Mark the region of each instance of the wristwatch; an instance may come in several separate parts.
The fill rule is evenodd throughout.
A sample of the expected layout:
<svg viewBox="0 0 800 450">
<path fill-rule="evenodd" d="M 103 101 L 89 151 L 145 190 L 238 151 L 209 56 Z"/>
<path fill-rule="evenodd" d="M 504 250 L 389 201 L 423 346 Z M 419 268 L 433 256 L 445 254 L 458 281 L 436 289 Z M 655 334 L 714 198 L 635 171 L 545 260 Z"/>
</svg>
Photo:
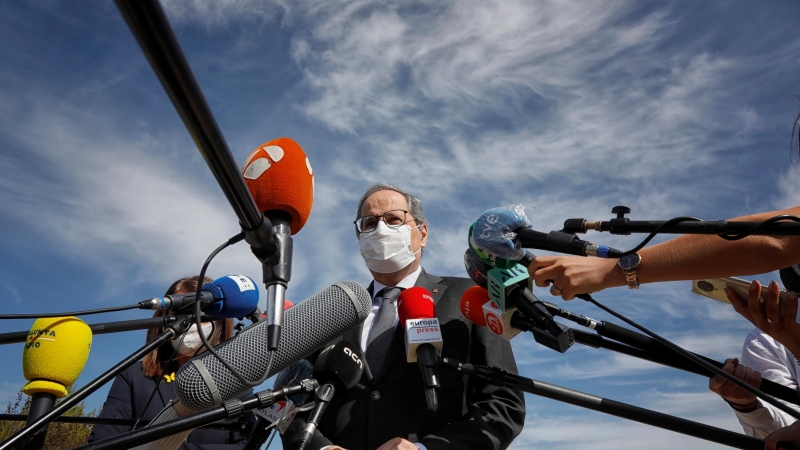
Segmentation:
<svg viewBox="0 0 800 450">
<path fill-rule="evenodd" d="M 641 256 L 637 253 L 632 253 L 634 254 L 626 255 L 619 259 L 618 264 L 626 278 L 629 289 L 639 289 L 639 284 L 636 269 L 641 261 Z"/>
</svg>

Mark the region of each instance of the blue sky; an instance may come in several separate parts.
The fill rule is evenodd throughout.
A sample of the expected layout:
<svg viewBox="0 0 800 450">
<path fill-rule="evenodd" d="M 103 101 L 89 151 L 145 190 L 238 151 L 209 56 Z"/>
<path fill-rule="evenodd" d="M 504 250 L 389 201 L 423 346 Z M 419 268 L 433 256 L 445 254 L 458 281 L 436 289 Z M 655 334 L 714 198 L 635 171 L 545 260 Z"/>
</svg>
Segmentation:
<svg viewBox="0 0 800 450">
<path fill-rule="evenodd" d="M 685 214 L 713 220 L 800 204 L 800 175 L 790 156 L 790 129 L 800 105 L 800 45 L 796 21 L 800 8 L 795 2 L 691 2 L 427 1 L 375 2 L 243 1 L 195 2 L 171 0 L 162 4 L 234 156 L 239 163 L 259 144 L 284 135 L 299 141 L 315 169 L 316 195 L 310 220 L 297 236 L 290 299 L 300 300 L 343 278 L 370 282 L 351 226 L 358 197 L 371 182 L 392 181 L 423 198 L 431 235 L 422 265 L 433 274 L 462 276 L 466 229 L 487 208 L 512 203 L 524 204 L 536 230 L 560 229 L 565 218 L 609 219 L 614 205 L 631 206 L 632 218 L 657 220 Z M 5 313 L 55 312 L 123 305 L 161 294 L 175 278 L 197 273 L 208 253 L 238 231 L 236 218 L 113 2 L 10 2 L 0 4 L 0 288 Z M 537 345 L 530 335 L 512 341 L 522 375 L 733 430 L 741 429 L 726 405 L 707 390 L 707 379 L 576 344 L 563 356 Z M 599 292 L 597 299 L 693 351 L 721 360 L 738 354 L 750 325 L 725 305 L 691 295 L 689 281 Z M 527 426 L 512 448 L 609 449 L 622 446 L 716 448 L 720 446 L 529 395 Z M 76 385 L 81 386 L 144 344 L 144 332 L 96 336 L 88 364 Z M 21 344 L 1 347 L 0 405 L 13 398 L 25 382 L 21 370 Z M 260 265 L 242 244 L 217 256 L 210 269 L 211 277 L 240 273 L 259 279 Z M 627 250 L 643 238 L 593 234 L 588 239 Z M 573 301 L 562 307 L 599 319 L 610 319 L 598 309 Z M 90 317 L 91 323 L 148 317 L 144 311 Z M 26 330 L 32 321 L 4 321 L 2 332 Z M 91 408 L 102 404 L 108 387 L 87 399 Z"/>
</svg>

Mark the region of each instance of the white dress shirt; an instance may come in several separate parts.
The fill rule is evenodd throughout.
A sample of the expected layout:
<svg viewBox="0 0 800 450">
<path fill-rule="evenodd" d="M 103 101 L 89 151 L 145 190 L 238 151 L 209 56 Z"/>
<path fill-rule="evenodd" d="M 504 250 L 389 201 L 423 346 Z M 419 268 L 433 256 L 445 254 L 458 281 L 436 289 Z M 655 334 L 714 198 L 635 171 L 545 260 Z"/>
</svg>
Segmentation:
<svg viewBox="0 0 800 450">
<path fill-rule="evenodd" d="M 373 286 L 373 303 L 370 311 L 364 322 L 361 337 L 361 348 L 365 355 L 367 351 L 367 341 L 376 315 L 382 304 L 383 298 L 381 297 L 376 297 L 384 288 L 391 287 L 397 287 L 405 289 L 414 287 L 422 269 L 420 265 L 415 271 L 403 279 L 396 286 L 387 286 L 375 280 Z M 395 326 L 397 325 L 398 317 L 395 317 Z"/>
<path fill-rule="evenodd" d="M 800 365 L 794 355 L 780 343 L 762 331 L 756 328 L 747 335 L 743 348 L 741 363 L 761 373 L 763 379 L 772 381 L 794 389 L 798 389 L 798 373 L 800 373 Z M 764 438 L 772 432 L 795 422 L 793 417 L 772 405 L 758 400 L 758 408 L 751 412 L 744 412 L 734 411 L 746 434 L 758 438 Z M 800 407 L 791 403 L 783 402 L 792 408 L 800 411 Z"/>
</svg>

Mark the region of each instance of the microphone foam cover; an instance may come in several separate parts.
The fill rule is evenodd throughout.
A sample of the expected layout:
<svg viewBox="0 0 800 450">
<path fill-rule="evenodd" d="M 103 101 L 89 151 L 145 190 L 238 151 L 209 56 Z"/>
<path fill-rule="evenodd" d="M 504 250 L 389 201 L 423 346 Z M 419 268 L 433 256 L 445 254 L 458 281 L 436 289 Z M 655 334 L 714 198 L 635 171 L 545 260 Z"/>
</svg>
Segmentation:
<svg viewBox="0 0 800 450">
<path fill-rule="evenodd" d="M 488 292 L 485 288 L 478 286 L 471 286 L 462 296 L 460 302 L 460 308 L 463 316 L 474 324 L 482 327 L 486 326 L 486 321 L 483 312 L 483 305 L 490 301 Z"/>
<path fill-rule="evenodd" d="M 411 319 L 423 319 L 436 317 L 435 306 L 431 293 L 426 289 L 419 286 L 415 286 L 402 291 L 398 297 L 397 303 L 399 322 L 402 326 L 405 326 L 405 321 Z"/>
<path fill-rule="evenodd" d="M 303 150 L 293 139 L 283 137 L 270 141 L 256 148 L 246 159 L 242 167 L 242 176 L 260 211 L 281 210 L 291 215 L 291 235 L 296 234 L 305 224 L 311 212 L 314 194 L 314 178 L 312 168 Z"/>
<path fill-rule="evenodd" d="M 361 378 L 363 371 L 363 354 L 360 348 L 345 340 L 340 341 L 322 351 L 316 361 L 314 368 L 314 378 L 318 380 L 320 384 L 327 383 L 333 383 L 337 390 L 343 388 L 346 390 L 353 388 Z"/>
<path fill-rule="evenodd" d="M 257 308 L 259 299 L 259 292 L 256 284 L 251 278 L 241 275 L 232 275 L 219 278 L 209 283 L 203 285 L 202 290 L 211 292 L 215 299 L 222 299 L 205 308 L 203 312 L 208 315 L 224 318 L 234 318 L 243 317 L 252 312 Z"/>
<path fill-rule="evenodd" d="M 275 355 L 269 375 L 273 375 L 302 359 L 364 321 L 372 306 L 372 297 L 363 286 L 353 281 L 344 281 L 331 286 L 286 310 L 284 317 L 280 347 Z M 217 391 L 221 401 L 230 400 L 249 388 L 234 376 L 214 355 L 206 353 L 195 358 L 180 368 L 176 376 L 176 394 L 181 403 L 191 411 L 203 411 L 218 405 L 211 391 Z M 263 376 L 269 359 L 269 352 L 266 347 L 267 337 L 267 321 L 261 321 L 245 329 L 235 337 L 215 347 L 220 356 L 230 363 L 237 371 L 253 382 Z M 201 373 L 195 365 L 196 361 L 202 363 L 208 373 Z M 208 377 L 214 384 L 213 389 L 206 382 L 204 377 Z"/>
<path fill-rule="evenodd" d="M 25 378 L 30 381 L 23 388 L 23 392 L 30 396 L 36 393 L 49 393 L 61 398 L 67 395 L 67 388 L 74 383 L 82 371 L 88 358 L 92 340 L 92 331 L 86 323 L 75 317 L 61 317 L 59 318 L 41 318 L 36 320 L 29 332 L 23 352 L 23 371 Z"/>
</svg>

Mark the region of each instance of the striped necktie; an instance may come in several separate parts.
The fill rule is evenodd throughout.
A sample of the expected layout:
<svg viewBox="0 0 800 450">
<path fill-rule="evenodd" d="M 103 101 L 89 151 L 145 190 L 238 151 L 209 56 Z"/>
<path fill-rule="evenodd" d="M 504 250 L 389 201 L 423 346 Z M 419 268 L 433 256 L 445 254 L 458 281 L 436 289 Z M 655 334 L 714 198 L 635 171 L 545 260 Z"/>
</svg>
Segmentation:
<svg viewBox="0 0 800 450">
<path fill-rule="evenodd" d="M 381 374 L 381 369 L 386 358 L 394 333 L 395 323 L 397 316 L 397 307 L 396 300 L 402 289 L 397 287 L 386 287 L 377 296 L 383 297 L 383 301 L 377 313 L 368 336 L 367 343 L 366 359 L 373 377 L 377 378 Z"/>
</svg>

